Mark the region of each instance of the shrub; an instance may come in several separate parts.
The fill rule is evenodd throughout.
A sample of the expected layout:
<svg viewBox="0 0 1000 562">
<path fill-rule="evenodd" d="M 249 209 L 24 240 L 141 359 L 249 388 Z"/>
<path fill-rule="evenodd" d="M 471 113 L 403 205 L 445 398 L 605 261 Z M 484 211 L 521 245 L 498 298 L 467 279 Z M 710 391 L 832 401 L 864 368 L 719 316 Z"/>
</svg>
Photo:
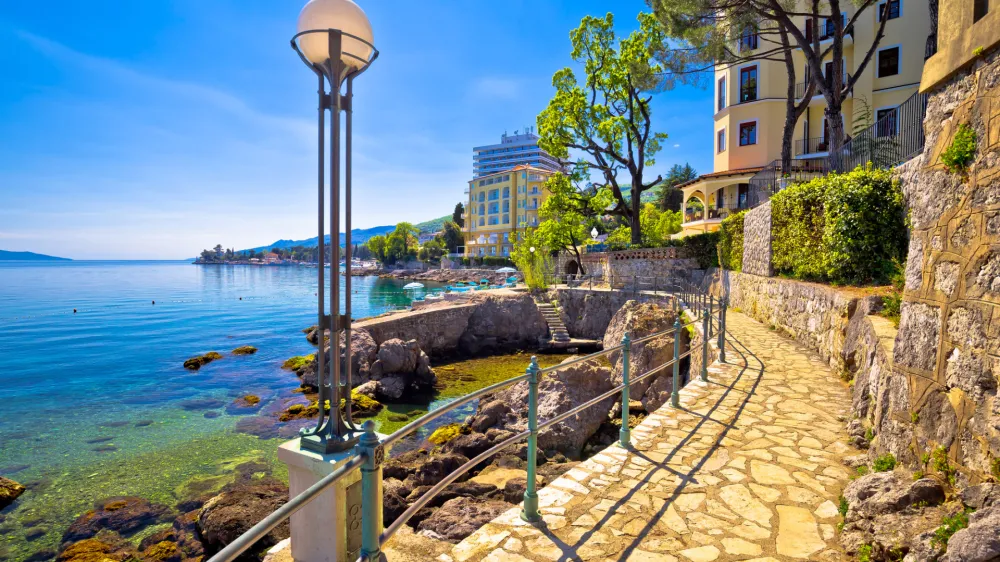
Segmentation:
<svg viewBox="0 0 1000 562">
<path fill-rule="evenodd" d="M 877 457 L 873 463 L 873 470 L 876 472 L 887 472 L 893 470 L 896 465 L 896 459 L 892 453 L 887 453 L 878 457 Z"/>
<path fill-rule="evenodd" d="M 873 547 L 869 544 L 865 544 L 858 548 L 857 556 L 858 562 L 872 562 Z"/>
<path fill-rule="evenodd" d="M 719 266 L 718 246 L 719 238 L 719 232 L 709 232 L 687 237 L 672 241 L 666 246 L 673 246 L 686 249 L 681 255 L 697 260 L 700 268 L 705 269 Z"/>
<path fill-rule="evenodd" d="M 849 509 L 849 504 L 846 498 L 842 494 L 839 498 L 838 511 L 840 515 L 846 517 Z"/>
<path fill-rule="evenodd" d="M 950 172 L 955 173 L 965 174 L 975 155 L 977 138 L 975 131 L 972 127 L 967 124 L 963 123 L 957 129 L 950 145 L 941 155 L 941 161 Z"/>
<path fill-rule="evenodd" d="M 941 526 L 935 530 L 930 542 L 946 550 L 947 544 L 951 537 L 958 531 L 968 527 L 969 521 L 968 515 L 971 511 L 969 508 L 952 516 L 947 516 L 943 517 Z"/>
<path fill-rule="evenodd" d="M 744 222 L 746 211 L 741 211 L 727 217 L 722 221 L 719 232 L 718 247 L 719 262 L 721 267 L 734 271 L 742 271 L 742 263 L 744 243 Z"/>
<path fill-rule="evenodd" d="M 905 256 L 907 234 L 901 187 L 891 171 L 874 169 L 869 165 L 844 174 L 832 174 L 789 187 L 772 196 L 772 231 L 773 263 L 777 273 L 800 279 L 854 284 L 885 283 L 898 269 L 897 263 Z"/>
<path fill-rule="evenodd" d="M 956 469 L 949 464 L 948 451 L 944 446 L 940 446 L 935 448 L 932 454 L 933 466 L 936 470 L 944 475 L 949 484 L 955 485 L 955 475 Z"/>
</svg>

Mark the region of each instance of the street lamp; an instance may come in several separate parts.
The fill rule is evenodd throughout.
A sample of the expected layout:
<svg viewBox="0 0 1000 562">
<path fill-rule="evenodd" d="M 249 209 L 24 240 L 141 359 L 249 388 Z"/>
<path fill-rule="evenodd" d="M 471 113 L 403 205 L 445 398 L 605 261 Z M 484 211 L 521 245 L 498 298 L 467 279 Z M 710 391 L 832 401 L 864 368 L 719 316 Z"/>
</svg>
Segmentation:
<svg viewBox="0 0 1000 562">
<path fill-rule="evenodd" d="M 319 416 L 316 427 L 302 432 L 301 443 L 303 448 L 325 454 L 345 450 L 354 446 L 361 432 L 351 420 L 351 285 L 352 251 L 351 232 L 352 130 L 353 82 L 377 57 L 370 22 L 362 9 L 351 0 L 309 0 L 300 13 L 296 32 L 291 41 L 291 46 L 318 77 L 319 110 L 318 115 L 318 256 L 318 309 L 319 351 L 317 355 L 317 383 L 319 390 Z M 329 199 L 331 259 L 330 314 L 326 314 L 324 303 L 325 281 L 324 158 L 325 114 L 330 111 Z M 345 202 L 345 315 L 340 314 L 340 181 L 341 174 L 340 113 L 345 112 L 344 157 Z M 325 365 L 324 332 L 330 334 L 330 366 Z M 344 363 L 339 360 L 342 330 L 346 343 Z M 346 418 L 341 415 L 339 406 L 342 394 L 346 404 Z M 327 399 L 330 405 L 329 416 L 323 413 Z M 342 379 L 342 370 L 346 371 L 346 380 Z"/>
</svg>

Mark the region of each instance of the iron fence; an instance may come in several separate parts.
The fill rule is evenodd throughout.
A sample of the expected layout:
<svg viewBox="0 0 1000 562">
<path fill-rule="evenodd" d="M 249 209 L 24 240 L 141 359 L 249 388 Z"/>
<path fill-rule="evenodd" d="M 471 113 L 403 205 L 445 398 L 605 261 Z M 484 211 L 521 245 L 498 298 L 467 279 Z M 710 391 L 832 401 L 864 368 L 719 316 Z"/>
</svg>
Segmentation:
<svg viewBox="0 0 1000 562">
<path fill-rule="evenodd" d="M 375 432 L 375 424 L 370 420 L 363 424 L 364 432 L 355 450 L 355 455 L 345 464 L 266 517 L 211 558 L 208 562 L 231 562 L 309 502 L 360 467 L 362 486 L 361 553 L 356 562 L 376 562 L 382 559 L 381 549 L 394 534 L 450 484 L 505 449 L 523 440 L 527 441 L 527 476 L 521 516 L 527 522 L 539 522 L 536 475 L 538 447 L 537 439 L 540 432 L 608 399 L 620 395 L 623 406 L 629 403 L 631 385 L 670 369 L 673 382 L 670 406 L 679 409 L 680 371 L 681 360 L 690 356 L 695 349 L 680 353 L 681 331 L 689 328 L 702 331 L 700 380 L 708 383 L 709 342 L 717 337 L 720 361 L 725 362 L 726 320 L 727 302 L 688 282 L 632 276 L 632 290 L 639 291 L 642 285 L 671 290 L 663 295 L 669 297 L 677 318 L 671 328 L 633 339 L 627 332 L 619 345 L 541 370 L 533 356 L 524 373 L 466 395 L 421 417 L 387 437 L 381 438 Z M 382 524 L 382 467 L 388 448 L 433 421 L 475 400 L 524 381 L 528 384 L 527 429 L 511 436 L 473 458 L 443 478 L 423 494 L 388 526 Z M 615 387 L 571 409 L 545 420 L 538 420 L 539 381 L 548 374 L 575 364 L 607 356 L 617 351 L 622 353 L 622 382 Z M 632 346 L 668 336 L 674 339 L 673 354 L 670 359 L 639 373 L 631 373 L 629 358 Z M 622 447 L 630 448 L 629 408 L 622 407 L 622 425 L 618 441 Z M 617 289 L 613 278 L 610 290 L 622 290 L 624 285 Z"/>
<path fill-rule="evenodd" d="M 828 164 L 829 170 L 844 173 L 869 163 L 878 168 L 891 168 L 900 164 L 922 151 L 925 143 L 923 121 L 926 113 L 928 94 L 917 92 L 895 109 L 849 140 L 838 150 L 829 155 Z"/>
</svg>

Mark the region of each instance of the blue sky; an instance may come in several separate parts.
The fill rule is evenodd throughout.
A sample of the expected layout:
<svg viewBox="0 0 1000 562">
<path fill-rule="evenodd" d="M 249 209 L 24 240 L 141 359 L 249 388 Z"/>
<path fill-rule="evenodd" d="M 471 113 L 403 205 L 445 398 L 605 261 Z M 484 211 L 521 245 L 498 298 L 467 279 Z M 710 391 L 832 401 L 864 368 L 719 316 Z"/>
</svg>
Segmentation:
<svg viewBox="0 0 1000 562">
<path fill-rule="evenodd" d="M 307 238 L 315 235 L 315 78 L 288 46 L 303 0 L 56 1 L 4 3 L 0 20 L 0 249 L 33 251 L 82 259 L 174 259 L 192 256 L 217 243 L 238 248 L 264 245 L 280 238 Z M 356 84 L 354 225 L 363 228 L 406 220 L 417 222 L 450 213 L 471 176 L 471 147 L 498 142 L 501 133 L 530 126 L 552 95 L 551 75 L 570 63 L 569 33 L 584 15 L 615 12 L 617 30 L 624 35 L 635 26 L 635 15 L 646 7 L 641 0 L 505 0 L 501 3 L 476 0 L 359 0 L 371 20 L 381 57 Z M 711 93 L 687 88 L 656 95 L 653 108 L 656 127 L 670 135 L 655 170 L 688 160 L 699 172 L 711 171 Z"/>
</svg>

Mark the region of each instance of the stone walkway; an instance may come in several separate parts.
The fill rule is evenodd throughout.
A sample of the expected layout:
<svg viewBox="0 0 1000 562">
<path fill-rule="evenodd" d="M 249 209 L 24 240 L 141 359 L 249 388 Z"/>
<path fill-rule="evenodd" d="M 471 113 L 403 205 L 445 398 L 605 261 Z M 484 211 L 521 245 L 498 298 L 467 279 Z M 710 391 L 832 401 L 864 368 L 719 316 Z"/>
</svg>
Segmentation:
<svg viewBox="0 0 1000 562">
<path fill-rule="evenodd" d="M 544 522 L 534 527 L 519 520 L 519 508 L 508 511 L 438 558 L 442 562 L 606 561 L 689 562 L 744 560 L 847 560 L 836 545 L 837 500 L 850 475 L 840 460 L 851 453 L 841 417 L 847 415 L 850 400 L 847 388 L 816 355 L 741 314 L 729 312 L 729 329 L 751 352 L 731 344 L 727 346 L 729 364 L 711 366 L 708 383 L 692 382 L 681 393 L 681 410 L 665 406 L 645 419 L 632 433 L 632 451 L 614 445 L 570 471 L 538 492 Z"/>
</svg>

